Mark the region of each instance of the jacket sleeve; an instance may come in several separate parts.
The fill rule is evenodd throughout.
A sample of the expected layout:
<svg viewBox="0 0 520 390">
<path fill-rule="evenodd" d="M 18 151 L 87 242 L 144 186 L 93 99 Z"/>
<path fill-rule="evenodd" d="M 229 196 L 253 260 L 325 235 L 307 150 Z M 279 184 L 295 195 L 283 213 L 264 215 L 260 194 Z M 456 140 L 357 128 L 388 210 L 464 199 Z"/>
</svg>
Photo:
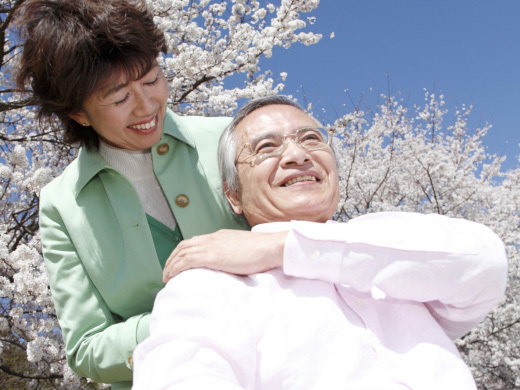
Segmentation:
<svg viewBox="0 0 520 390">
<path fill-rule="evenodd" d="M 256 337 L 250 326 L 244 311 L 247 306 L 244 296 L 244 292 L 240 287 L 240 277 L 204 269 L 191 269 L 180 274 L 169 282 L 157 296 L 154 306 L 150 326 L 150 337 L 137 347 L 134 356 L 134 390 L 162 389 L 191 390 L 207 389 L 224 390 L 241 390 L 254 389 L 256 373 Z"/>
<path fill-rule="evenodd" d="M 47 198 L 42 196 L 40 204 L 40 227 L 45 263 L 57 314 L 65 343 L 67 359 L 70 366 L 78 375 L 90 378 L 97 382 L 106 383 L 132 381 L 131 358 L 135 345 L 148 336 L 149 312 L 123 320 L 114 316 L 110 311 L 95 286 L 90 279 L 76 250 L 63 221 L 57 210 L 45 201 Z"/>
<path fill-rule="evenodd" d="M 493 307 L 498 304 L 503 296 L 507 280 L 507 261 L 503 243 L 492 231 L 483 225 L 461 219 L 449 218 L 435 214 L 427 215 L 413 213 L 388 212 L 371 214 L 356 218 L 346 223 L 332 223 L 322 224 L 292 221 L 284 251 L 284 271 L 287 275 L 328 281 L 348 285 L 360 291 L 375 291 L 392 298 L 423 302 L 447 334 L 454 339 L 463 335 L 482 320 Z"/>
</svg>

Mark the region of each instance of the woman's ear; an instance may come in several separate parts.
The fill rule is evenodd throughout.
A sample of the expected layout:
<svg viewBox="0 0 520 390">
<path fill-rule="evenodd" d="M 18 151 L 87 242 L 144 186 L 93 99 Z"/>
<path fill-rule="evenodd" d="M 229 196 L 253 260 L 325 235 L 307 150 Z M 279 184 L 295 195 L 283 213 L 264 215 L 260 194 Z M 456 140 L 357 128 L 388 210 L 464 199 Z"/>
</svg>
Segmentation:
<svg viewBox="0 0 520 390">
<path fill-rule="evenodd" d="M 242 214 L 243 211 L 241 201 L 239 196 L 237 192 L 231 191 L 228 186 L 227 183 L 224 183 L 224 189 L 226 197 L 230 205 L 234 212 L 238 215 Z"/>
<path fill-rule="evenodd" d="M 83 112 L 79 112 L 77 113 L 69 114 L 69 117 L 78 123 L 83 126 L 90 126 L 90 122 L 89 122 L 85 113 Z"/>
</svg>

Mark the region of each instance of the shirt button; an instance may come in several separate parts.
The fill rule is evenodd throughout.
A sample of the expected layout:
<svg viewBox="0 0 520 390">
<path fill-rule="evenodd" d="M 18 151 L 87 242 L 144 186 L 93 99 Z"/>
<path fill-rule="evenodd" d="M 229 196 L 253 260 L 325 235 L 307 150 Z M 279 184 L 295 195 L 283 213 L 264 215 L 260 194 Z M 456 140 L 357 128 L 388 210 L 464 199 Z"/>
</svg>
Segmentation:
<svg viewBox="0 0 520 390">
<path fill-rule="evenodd" d="M 127 360 L 129 365 L 131 366 L 129 367 L 133 367 L 133 357 L 134 356 L 130 355 Z"/>
<path fill-rule="evenodd" d="M 310 259 L 314 260 L 318 260 L 320 256 L 320 252 L 318 250 L 314 250 L 312 251 L 308 254 L 308 255 Z"/>
<path fill-rule="evenodd" d="M 178 207 L 184 208 L 188 206 L 189 202 L 189 198 L 185 194 L 181 194 L 177 196 L 175 202 Z"/>
<path fill-rule="evenodd" d="M 164 144 L 160 144 L 157 148 L 157 153 L 160 155 L 165 155 L 169 150 L 169 145 L 165 143 Z"/>
</svg>

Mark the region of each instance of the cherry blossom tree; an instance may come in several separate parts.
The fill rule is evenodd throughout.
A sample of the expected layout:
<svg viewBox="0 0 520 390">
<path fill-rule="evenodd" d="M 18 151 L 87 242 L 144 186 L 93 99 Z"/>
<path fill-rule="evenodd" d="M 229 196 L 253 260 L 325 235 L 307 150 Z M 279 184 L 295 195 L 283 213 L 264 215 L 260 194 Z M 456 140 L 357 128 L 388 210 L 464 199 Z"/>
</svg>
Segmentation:
<svg viewBox="0 0 520 390">
<path fill-rule="evenodd" d="M 340 165 L 342 198 L 337 215 L 338 219 L 347 220 L 361 214 L 385 210 L 419 211 L 466 218 L 489 225 L 506 243 L 510 265 L 508 290 L 503 302 L 472 332 L 457 342 L 463 357 L 470 366 L 480 389 L 511 389 L 520 387 L 520 288 L 519 253 L 520 167 L 503 173 L 500 166 L 505 158 L 488 154 L 482 143 L 491 126 L 473 129 L 468 126 L 471 107 L 463 106 L 449 114 L 441 97 L 425 92 L 425 103 L 409 108 L 396 97 L 384 97 L 384 103 L 369 112 L 355 109 L 332 123 L 338 134 L 336 145 Z M 39 190 L 62 171 L 76 155 L 76 149 L 62 143 L 59 123 L 38 123 L 29 97 L 16 92 L 11 84 L 21 48 L 13 26 L 13 15 L 25 0 L 0 0 L 0 38 L 2 42 L 0 77 L 0 285 L 0 386 L 7 388 L 44 387 L 95 388 L 104 386 L 79 379 L 66 364 L 63 345 L 45 273 L 38 230 Z M 320 0 L 148 0 L 156 16 L 156 21 L 166 34 L 170 54 L 159 59 L 167 75 L 171 90 L 169 105 L 174 111 L 188 115 L 232 115 L 242 100 L 282 92 L 287 74 L 274 75 L 268 70 L 261 70 L 261 60 L 271 56 L 275 47 L 289 49 L 292 44 L 312 45 L 322 37 L 310 31 L 308 23 Z"/>
</svg>

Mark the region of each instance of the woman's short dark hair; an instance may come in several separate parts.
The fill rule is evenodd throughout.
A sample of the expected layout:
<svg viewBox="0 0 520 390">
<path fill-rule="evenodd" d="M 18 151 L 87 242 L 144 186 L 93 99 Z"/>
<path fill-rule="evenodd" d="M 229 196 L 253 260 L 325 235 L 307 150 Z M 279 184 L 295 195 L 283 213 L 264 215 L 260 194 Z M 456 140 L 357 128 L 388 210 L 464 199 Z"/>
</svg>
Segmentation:
<svg viewBox="0 0 520 390">
<path fill-rule="evenodd" d="M 164 33 L 155 25 L 152 14 L 143 0 L 28 0 L 21 9 L 17 22 L 20 27 L 20 35 L 23 41 L 23 50 L 20 67 L 16 80 L 19 90 L 31 92 L 38 109 L 39 119 L 50 119 L 54 114 L 59 118 L 65 129 L 64 142 L 83 145 L 90 149 L 97 148 L 99 141 L 97 133 L 90 127 L 82 127 L 68 116 L 81 111 L 84 101 L 114 74 L 121 74 L 129 80 L 135 80 L 141 78 L 153 67 L 160 52 L 166 52 L 166 43 Z"/>
</svg>

